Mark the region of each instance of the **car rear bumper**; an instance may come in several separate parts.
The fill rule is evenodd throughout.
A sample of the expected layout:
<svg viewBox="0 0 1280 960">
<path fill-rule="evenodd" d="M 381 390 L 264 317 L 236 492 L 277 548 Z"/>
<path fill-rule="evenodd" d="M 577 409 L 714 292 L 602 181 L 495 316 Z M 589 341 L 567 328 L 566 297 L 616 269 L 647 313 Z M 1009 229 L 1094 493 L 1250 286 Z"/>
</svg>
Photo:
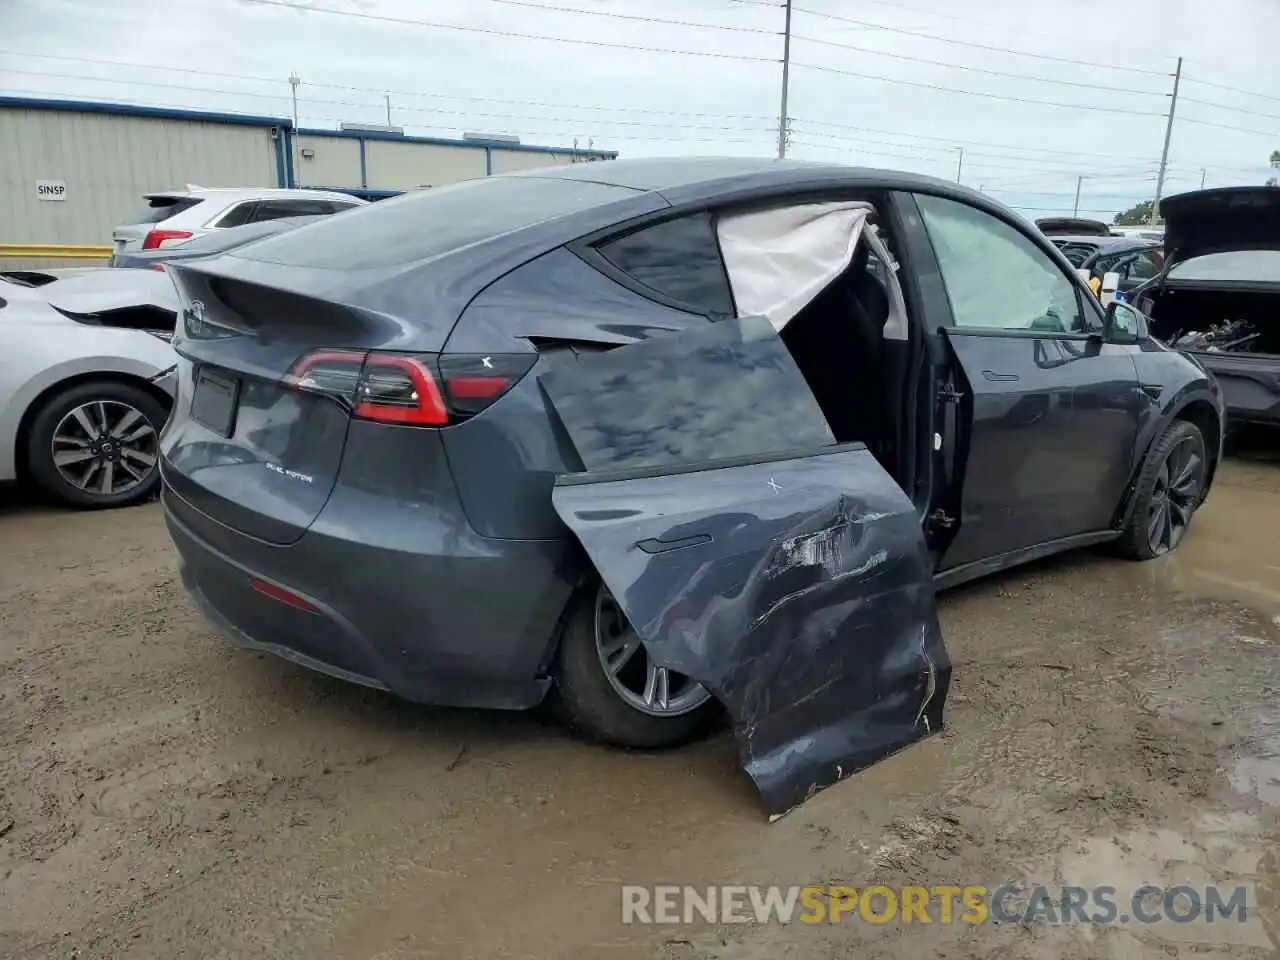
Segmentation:
<svg viewBox="0 0 1280 960">
<path fill-rule="evenodd" d="M 348 540 L 329 531 L 353 529 L 347 522 L 325 525 L 323 513 L 307 534 L 290 546 L 272 545 L 243 535 L 199 512 L 166 486 L 162 496 L 167 526 L 179 553 L 182 582 L 201 611 L 236 643 L 356 683 L 387 690 L 412 701 L 449 706 L 514 709 L 533 707 L 545 697 L 559 619 L 574 589 L 576 560 L 570 541 L 490 541 L 457 530 L 422 529 L 422 548 L 408 551 L 400 544 Z"/>
<path fill-rule="evenodd" d="M 1280 425 L 1280 357 L 1200 353 L 1196 353 L 1197 357 L 1206 369 L 1213 374 L 1221 388 L 1228 419 L 1234 421 Z"/>
</svg>

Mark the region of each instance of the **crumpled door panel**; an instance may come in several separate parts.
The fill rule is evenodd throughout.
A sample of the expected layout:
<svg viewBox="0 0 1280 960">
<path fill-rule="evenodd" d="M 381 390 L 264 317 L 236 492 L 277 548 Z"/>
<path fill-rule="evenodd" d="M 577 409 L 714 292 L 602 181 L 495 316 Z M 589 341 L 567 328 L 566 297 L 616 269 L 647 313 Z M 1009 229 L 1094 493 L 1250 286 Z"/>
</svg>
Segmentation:
<svg viewBox="0 0 1280 960">
<path fill-rule="evenodd" d="M 778 816 L 817 791 L 939 728 L 951 669 L 934 610 L 933 569 L 915 506 L 863 444 L 836 446 L 807 383 L 767 319 L 746 317 L 620 348 L 542 376 L 543 387 L 588 470 L 556 479 L 554 507 L 576 536 L 657 663 L 700 681 L 717 697 L 731 716 L 743 766 L 756 784 L 769 814 Z"/>
<path fill-rule="evenodd" d="M 702 682 L 729 712 L 744 768 L 754 781 L 770 816 L 780 815 L 819 790 L 939 728 L 951 668 L 935 615 L 931 570 L 914 507 L 868 452 L 860 446 L 823 453 L 657 476 L 594 477 L 590 474 L 559 478 L 553 496 L 559 514 L 574 531 L 656 662 Z"/>
</svg>

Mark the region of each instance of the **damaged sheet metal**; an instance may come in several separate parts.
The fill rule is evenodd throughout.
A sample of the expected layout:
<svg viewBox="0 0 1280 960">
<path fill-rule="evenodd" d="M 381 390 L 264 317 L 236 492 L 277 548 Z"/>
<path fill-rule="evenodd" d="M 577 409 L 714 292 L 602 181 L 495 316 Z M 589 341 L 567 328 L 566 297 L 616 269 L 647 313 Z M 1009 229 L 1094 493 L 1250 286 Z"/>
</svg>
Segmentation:
<svg viewBox="0 0 1280 960">
<path fill-rule="evenodd" d="M 571 372 L 558 371 L 544 384 L 589 470 L 558 479 L 552 496 L 558 513 L 575 534 L 656 662 L 704 683 L 730 713 L 742 763 L 774 818 L 823 788 L 939 728 L 951 669 L 936 619 L 931 563 L 913 503 L 863 445 L 810 444 L 796 451 L 794 440 L 824 433 L 802 419 L 758 431 L 760 408 L 822 419 L 802 376 L 773 334 L 757 337 L 743 320 L 627 347 L 577 362 Z M 727 369 L 759 355 L 722 347 L 771 341 L 783 352 L 769 364 L 747 365 L 731 378 Z M 623 406 L 633 400 L 624 438 L 601 426 L 594 414 Z M 662 435 L 691 427 L 701 433 L 694 447 L 661 444 Z M 712 410 L 671 410 L 659 402 L 664 391 Z M 599 366 L 611 373 L 627 365 L 627 379 L 602 376 Z M 695 395 L 698 382 L 722 388 Z M 793 450 L 780 449 L 779 440 L 790 433 Z M 741 414 L 742 433 L 730 427 Z"/>
</svg>

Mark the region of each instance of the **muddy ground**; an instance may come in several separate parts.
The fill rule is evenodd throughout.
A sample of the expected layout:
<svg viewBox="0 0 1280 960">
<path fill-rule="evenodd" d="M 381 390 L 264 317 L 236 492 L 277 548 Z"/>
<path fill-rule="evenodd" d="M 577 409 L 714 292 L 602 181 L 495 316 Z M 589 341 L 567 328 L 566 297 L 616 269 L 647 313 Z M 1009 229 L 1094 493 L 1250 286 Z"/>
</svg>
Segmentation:
<svg viewBox="0 0 1280 960">
<path fill-rule="evenodd" d="M 945 732 L 829 790 L 772 826 L 764 822 L 726 736 L 666 755 L 630 755 L 580 744 L 541 717 L 426 710 L 230 647 L 191 609 L 174 578 L 174 562 L 157 506 L 81 516 L 7 500 L 0 511 L 0 958 L 493 958 L 765 958 L 1275 956 L 1280 933 L 1280 463 L 1260 450 L 1228 462 L 1185 547 L 1167 560 L 1138 566 L 1083 552 L 944 595 L 940 613 L 956 669 Z M 621 884 L 1012 883 L 1114 885 L 1122 898 L 1144 883 L 1248 886 L 1250 908 L 1245 922 L 1098 926 L 1037 924 L 622 926 Z"/>
</svg>

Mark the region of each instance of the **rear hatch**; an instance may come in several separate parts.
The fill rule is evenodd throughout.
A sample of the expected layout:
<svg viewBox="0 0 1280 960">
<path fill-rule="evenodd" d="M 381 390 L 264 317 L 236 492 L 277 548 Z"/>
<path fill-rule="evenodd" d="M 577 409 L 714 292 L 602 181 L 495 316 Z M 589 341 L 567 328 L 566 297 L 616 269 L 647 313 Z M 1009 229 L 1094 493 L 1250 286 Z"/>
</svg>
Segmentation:
<svg viewBox="0 0 1280 960">
<path fill-rule="evenodd" d="M 168 192 L 143 195 L 147 205 L 136 211 L 112 231 L 113 255 L 129 250 L 142 250 L 147 237 L 159 224 L 202 203 L 202 198 L 192 196 L 185 192 Z"/>
<path fill-rule="evenodd" d="M 532 368 L 538 356 L 528 344 L 481 355 L 439 354 L 464 306 L 484 285 L 518 263 L 577 234 L 577 229 L 558 221 L 575 213 L 596 218 L 593 208 L 636 195 L 635 191 L 587 182 L 496 177 L 395 198 L 246 245 L 226 255 L 168 265 L 183 308 L 174 345 L 181 358 L 178 399 L 162 440 L 164 476 L 171 490 L 208 516 L 269 543 L 286 544 L 298 540 L 323 509 L 338 479 L 347 438 L 359 430 L 360 449 L 390 449 L 369 431 L 445 428 L 484 411 Z M 388 453 L 386 496 L 429 496 L 403 477 L 420 475 L 419 465 Z M 545 224 L 552 235 L 546 240 L 521 229 Z"/>
<path fill-rule="evenodd" d="M 1165 223 L 1164 245 L 1169 266 L 1197 257 L 1219 253 L 1261 250 L 1280 250 L 1280 189 L 1272 187 L 1234 187 L 1192 192 L 1167 198 L 1161 203 L 1160 210 Z"/>
</svg>

